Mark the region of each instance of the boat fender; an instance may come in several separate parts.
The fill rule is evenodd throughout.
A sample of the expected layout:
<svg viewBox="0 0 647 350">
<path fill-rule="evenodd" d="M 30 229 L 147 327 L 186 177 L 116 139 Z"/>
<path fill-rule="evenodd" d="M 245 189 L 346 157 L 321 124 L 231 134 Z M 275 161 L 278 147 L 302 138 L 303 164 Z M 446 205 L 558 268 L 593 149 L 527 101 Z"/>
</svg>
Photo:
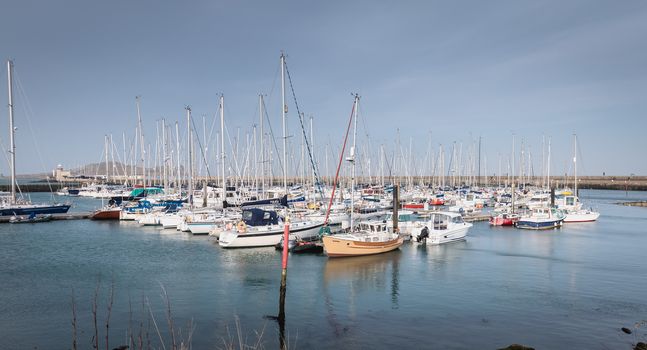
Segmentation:
<svg viewBox="0 0 647 350">
<path fill-rule="evenodd" d="M 245 222 L 241 220 L 237 225 L 237 229 L 239 233 L 245 233 L 247 228 Z"/>
<path fill-rule="evenodd" d="M 420 242 L 429 237 L 429 232 L 428 227 L 425 226 L 421 231 L 421 233 L 416 237 L 416 241 L 419 242 Z"/>
</svg>

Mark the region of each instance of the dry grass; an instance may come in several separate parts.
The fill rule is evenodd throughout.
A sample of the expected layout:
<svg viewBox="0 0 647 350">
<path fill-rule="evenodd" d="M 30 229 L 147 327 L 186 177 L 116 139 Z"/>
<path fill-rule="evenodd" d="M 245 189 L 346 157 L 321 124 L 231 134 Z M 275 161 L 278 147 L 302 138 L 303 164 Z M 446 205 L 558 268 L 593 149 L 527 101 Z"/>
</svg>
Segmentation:
<svg viewBox="0 0 647 350">
<path fill-rule="evenodd" d="M 160 323 L 147 296 L 141 296 L 141 309 L 137 318 L 134 311 L 132 301 L 129 297 L 128 325 L 124 342 L 116 346 L 110 344 L 110 332 L 115 295 L 115 285 L 112 281 L 103 307 L 100 302 L 101 281 L 98 280 L 91 303 L 91 335 L 90 344 L 93 349 L 99 350 L 101 336 L 104 340 L 105 350 L 150 350 L 154 349 L 173 350 L 191 350 L 195 327 L 193 320 L 188 321 L 186 327 L 178 328 L 173 316 L 171 302 L 165 287 L 160 284 L 161 294 L 164 305 L 164 320 Z M 215 344 L 214 347 L 227 350 L 252 350 L 265 349 L 266 323 L 260 331 L 254 330 L 251 335 L 247 335 L 244 331 L 238 316 L 234 316 L 234 322 L 235 328 L 226 327 L 226 336 L 222 337 L 222 345 Z M 76 350 L 79 346 L 79 334 L 83 334 L 78 321 L 78 310 L 77 301 L 74 290 L 72 290 L 71 306 L 72 316 L 72 349 Z M 290 338 L 279 335 L 282 349 L 296 348 L 296 336 L 294 340 L 294 346 L 290 345 Z M 167 328 L 165 333 L 160 327 L 165 322 Z M 104 317 L 104 322 L 99 321 Z M 105 310 L 103 316 L 101 310 Z M 103 327 L 99 326 L 103 322 Z"/>
</svg>

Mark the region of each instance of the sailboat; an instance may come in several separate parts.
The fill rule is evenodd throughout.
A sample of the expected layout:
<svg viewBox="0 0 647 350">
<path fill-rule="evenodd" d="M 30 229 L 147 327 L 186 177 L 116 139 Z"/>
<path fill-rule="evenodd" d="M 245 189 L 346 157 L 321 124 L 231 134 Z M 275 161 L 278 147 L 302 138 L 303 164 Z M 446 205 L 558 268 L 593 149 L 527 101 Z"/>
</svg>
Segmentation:
<svg viewBox="0 0 647 350">
<path fill-rule="evenodd" d="M 351 200 L 350 231 L 347 233 L 323 236 L 324 250 L 329 257 L 341 257 L 360 256 L 384 253 L 397 249 L 403 244 L 404 240 L 398 233 L 387 229 L 386 223 L 381 221 L 377 222 L 370 222 L 355 226 L 353 220 L 354 205 L 352 191 L 354 191 L 355 179 L 355 147 L 357 127 L 357 119 L 359 96 L 355 94 L 352 117 L 355 121 L 353 144 L 350 151 L 350 156 L 346 160 L 352 163 L 351 186 Z M 345 139 L 342 154 L 344 153 L 346 141 Z M 394 189 L 394 195 L 397 195 L 397 189 Z M 394 205 L 398 205 L 394 199 Z M 348 129 L 345 135 L 348 136 Z"/>
<path fill-rule="evenodd" d="M 596 221 L 601 213 L 591 210 L 583 209 L 582 204 L 579 200 L 578 193 L 577 164 L 577 136 L 574 134 L 574 155 L 573 159 L 574 169 L 574 190 L 572 194 L 564 196 L 560 201 L 558 207 L 564 211 L 565 213 L 564 223 L 591 222 Z"/>
<path fill-rule="evenodd" d="M 15 163 L 16 157 L 15 134 L 13 110 L 13 93 L 12 89 L 13 83 L 12 75 L 13 71 L 13 61 L 7 60 L 9 106 L 10 149 L 11 187 L 11 192 L 6 195 L 0 196 L 0 216 L 35 215 L 42 214 L 65 213 L 69 210 L 70 204 L 34 204 L 24 199 L 18 199 L 16 195 L 16 168 Z"/>
</svg>

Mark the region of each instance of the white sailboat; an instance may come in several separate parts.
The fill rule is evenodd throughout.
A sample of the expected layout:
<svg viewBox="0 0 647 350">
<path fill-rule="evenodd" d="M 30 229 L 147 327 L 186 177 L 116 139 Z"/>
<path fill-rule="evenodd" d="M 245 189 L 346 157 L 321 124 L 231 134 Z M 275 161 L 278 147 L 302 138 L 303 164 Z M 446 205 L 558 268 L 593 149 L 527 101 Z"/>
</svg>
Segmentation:
<svg viewBox="0 0 647 350">
<path fill-rule="evenodd" d="M 574 155 L 573 159 L 574 167 L 574 191 L 573 195 L 564 197 L 564 202 L 562 206 L 559 206 L 565 213 L 564 223 L 593 222 L 597 220 L 601 213 L 592 210 L 583 209 L 582 204 L 579 200 L 578 193 L 577 164 L 577 136 L 574 134 Z"/>
<path fill-rule="evenodd" d="M 14 126 L 14 117 L 13 110 L 14 106 L 13 99 L 13 61 L 7 60 L 8 82 L 8 94 L 9 100 L 8 107 L 9 111 L 10 157 L 11 179 L 11 192 L 4 195 L 0 195 L 0 216 L 14 216 L 61 213 L 65 213 L 70 209 L 70 204 L 34 204 L 24 199 L 17 198 L 16 187 L 16 152 L 15 137 L 16 129 Z"/>
</svg>

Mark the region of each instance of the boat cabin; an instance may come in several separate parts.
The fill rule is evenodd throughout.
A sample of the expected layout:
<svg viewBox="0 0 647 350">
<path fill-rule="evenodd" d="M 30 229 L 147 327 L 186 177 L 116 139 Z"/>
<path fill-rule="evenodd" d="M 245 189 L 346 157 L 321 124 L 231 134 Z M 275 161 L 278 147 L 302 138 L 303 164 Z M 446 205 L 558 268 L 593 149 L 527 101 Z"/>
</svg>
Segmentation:
<svg viewBox="0 0 647 350">
<path fill-rule="evenodd" d="M 432 230 L 447 230 L 448 226 L 460 224 L 464 223 L 463 217 L 457 213 L 453 213 L 446 212 L 442 213 L 432 213 L 429 222 L 430 220 Z"/>
<path fill-rule="evenodd" d="M 361 231 L 373 233 L 387 232 L 387 224 L 381 221 L 367 221 L 365 222 L 361 222 L 359 225 L 360 232 Z"/>
<path fill-rule="evenodd" d="M 242 219 L 246 225 L 253 226 L 278 225 L 278 216 L 276 212 L 272 210 L 265 210 L 261 208 L 249 208 L 243 210 L 242 215 Z"/>
</svg>

